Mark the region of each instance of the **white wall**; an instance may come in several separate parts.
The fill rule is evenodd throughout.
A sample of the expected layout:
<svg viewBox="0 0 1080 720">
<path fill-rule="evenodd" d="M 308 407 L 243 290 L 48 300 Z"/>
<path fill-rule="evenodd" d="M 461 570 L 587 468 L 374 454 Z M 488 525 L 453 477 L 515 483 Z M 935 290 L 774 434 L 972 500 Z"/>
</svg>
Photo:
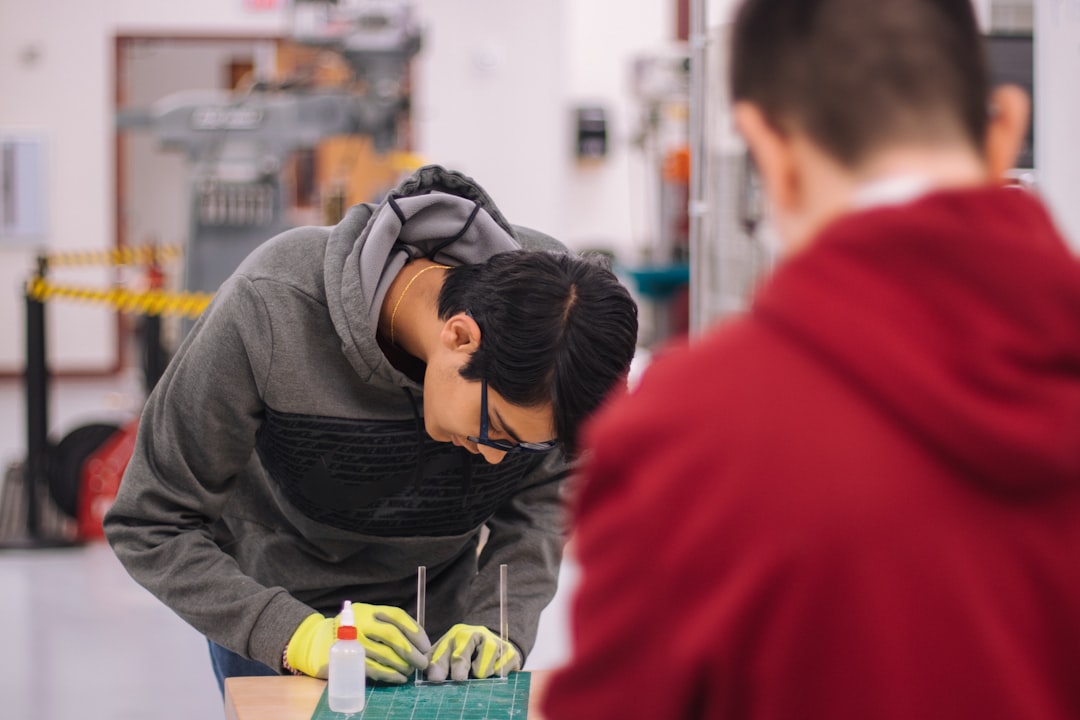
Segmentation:
<svg viewBox="0 0 1080 720">
<path fill-rule="evenodd" d="M 632 144 L 633 135 L 639 131 L 641 108 L 633 101 L 630 58 L 665 50 L 674 44 L 676 15 L 674 3 L 623 3 L 606 0 L 585 0 L 573 3 L 574 13 L 567 13 L 565 33 L 567 39 L 566 104 L 560 110 L 569 122 L 573 107 L 581 105 L 599 106 L 607 110 L 608 132 L 608 155 L 602 160 L 570 161 L 566 198 L 569 226 L 563 234 L 579 248 L 613 248 L 629 262 L 641 260 L 640 252 L 652 239 L 657 209 L 649 199 L 655 197 L 654 178 L 657 168 L 649 166 L 642 152 Z M 562 146 L 569 152 L 572 140 L 568 135 Z M 618 33 L 609 32 L 612 26 L 618 28 Z"/>
<path fill-rule="evenodd" d="M 626 77 L 631 56 L 663 47 L 673 34 L 675 0 L 417 0 L 416 9 L 427 32 L 416 65 L 415 111 L 418 151 L 428 159 L 461 169 L 486 186 L 511 221 L 544 229 L 579 249 L 602 237 L 617 249 L 632 247 L 631 206 L 640 201 L 632 196 L 629 151 L 624 147 L 631 110 Z M 115 244 L 113 106 L 114 36 L 121 35 L 271 36 L 285 34 L 286 11 L 246 11 L 244 0 L 42 0 L 23 4 L 4 0 L 0 10 L 0 133 L 15 131 L 43 136 L 48 144 L 48 250 L 103 249 Z M 55 302 L 48 305 L 50 356 L 53 371 L 106 371 L 117 361 L 117 317 L 103 307 Z M 0 374 L 22 370 L 24 336 L 21 285 L 32 270 L 36 248 L 0 243 Z M 614 146 L 609 158 L 596 167 L 578 167 L 572 157 L 571 108 L 584 99 L 609 106 Z M 56 280 L 101 286 L 112 278 L 107 271 L 56 274 Z"/>
<path fill-rule="evenodd" d="M 1036 174 L 1039 190 L 1048 203 L 1060 228 L 1070 240 L 1074 249 L 1080 252 L 1080 122 L 1080 6 L 1080 0 L 1038 0 L 1036 4 L 1035 51 L 1035 138 Z"/>
<path fill-rule="evenodd" d="M 561 107 L 563 68 L 567 63 L 561 17 L 570 4 L 524 0 L 424 0 L 416 5 L 425 26 L 424 47 L 417 59 L 414 113 L 418 149 L 425 159 L 464 171 L 485 187 L 511 222 L 527 225 L 561 236 L 564 177 L 567 171 L 567 155 L 557 151 L 567 130 Z"/>
<path fill-rule="evenodd" d="M 577 250 L 605 246 L 630 257 L 643 238 L 642 183 L 645 170 L 630 143 L 637 116 L 630 85 L 630 63 L 635 56 L 665 49 L 675 37 L 675 0 L 570 0 L 539 2 L 532 0 L 421 0 L 417 7 L 430 30 L 418 61 L 415 116 L 419 149 L 428 158 L 461 168 L 487 187 L 511 221 L 544 229 Z M 573 109 L 580 105 L 599 105 L 608 111 L 609 154 L 601 160 L 580 164 L 573 156 Z"/>
<path fill-rule="evenodd" d="M 46 0 L 35 4 L 1 3 L 0 13 L 0 92 L 5 99 L 0 106 L 0 132 L 24 130 L 43 138 L 47 145 L 47 240 L 49 247 L 105 247 L 112 233 L 111 177 L 112 156 L 107 104 L 110 84 L 106 69 L 110 52 L 108 36 L 102 25 L 102 3 Z M 50 349 L 66 358 L 68 367 L 92 369 L 112 362 L 117 342 L 114 316 L 89 307 L 70 305 L 48 307 Z M 0 347 L 0 367 L 10 370 L 21 367 L 24 340 L 21 287 L 32 265 L 33 248 L 17 247 L 0 242 L 0 327 L 4 340 Z M 98 278 L 79 273 L 79 281 L 91 282 Z"/>
<path fill-rule="evenodd" d="M 115 242 L 115 164 L 113 122 L 114 35 L 125 32 L 239 34 L 279 34 L 284 21 L 281 13 L 245 13 L 242 1 L 188 0 L 183 3 L 137 0 L 43 0 L 32 3 L 0 2 L 0 92 L 5 99 L 0 105 L 0 132 L 23 132 L 44 138 L 47 145 L 47 236 L 44 249 L 55 251 L 110 248 Z M 112 369 L 118 361 L 119 342 L 116 315 L 101 306 L 52 301 L 47 307 L 49 355 L 53 371 L 93 372 Z M 23 364 L 25 328 L 21 286 L 31 271 L 38 247 L 0 242 L 0 372 L 20 372 Z M 57 270 L 53 277 L 57 282 L 102 287 L 112 280 L 110 269 Z"/>
</svg>

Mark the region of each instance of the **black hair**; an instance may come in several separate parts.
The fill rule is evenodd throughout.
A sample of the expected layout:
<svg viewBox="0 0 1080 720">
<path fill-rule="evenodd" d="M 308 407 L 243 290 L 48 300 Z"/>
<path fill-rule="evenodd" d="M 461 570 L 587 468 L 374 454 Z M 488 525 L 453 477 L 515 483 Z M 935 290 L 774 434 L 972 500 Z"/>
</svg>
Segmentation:
<svg viewBox="0 0 1080 720">
<path fill-rule="evenodd" d="M 981 154 L 988 118 L 988 70 L 983 42 L 970 0 L 747 0 L 738 10 L 733 28 L 730 76 L 732 99 L 749 101 L 761 108 L 767 121 L 781 132 L 801 131 L 844 165 L 852 168 L 885 144 L 898 142 L 935 143 L 958 140 L 967 142 Z"/>
<path fill-rule="evenodd" d="M 497 254 L 484 263 L 458 266 L 448 271 L 439 295 L 438 314 L 443 319 L 468 310 L 482 331 L 480 345 L 460 372 L 468 381 L 486 378 L 489 386 L 509 402 L 527 408 L 551 402 L 556 435 L 568 456 L 576 454 L 578 428 L 614 388 L 625 383 L 638 338 L 637 305 L 612 271 L 601 260 L 562 253 L 522 250 Z"/>
</svg>

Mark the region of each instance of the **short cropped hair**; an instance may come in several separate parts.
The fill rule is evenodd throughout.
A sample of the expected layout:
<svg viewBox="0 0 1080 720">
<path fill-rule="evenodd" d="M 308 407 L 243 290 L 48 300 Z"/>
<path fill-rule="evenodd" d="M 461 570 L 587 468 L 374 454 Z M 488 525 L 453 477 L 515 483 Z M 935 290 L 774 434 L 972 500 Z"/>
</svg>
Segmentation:
<svg viewBox="0 0 1080 720">
<path fill-rule="evenodd" d="M 438 311 L 442 320 L 468 310 L 482 331 L 480 345 L 460 372 L 468 380 L 486 379 L 490 387 L 513 404 L 531 408 L 551 402 L 556 435 L 569 458 L 576 453 L 578 428 L 616 386 L 624 385 L 636 347 L 638 330 L 637 305 L 612 271 L 600 260 L 544 251 L 514 251 L 495 255 L 483 263 L 459 266 L 448 271 L 439 296 Z"/>
<path fill-rule="evenodd" d="M 980 155 L 988 119 L 988 73 L 984 45 L 970 0 L 748 0 L 738 9 L 733 28 L 729 84 L 734 101 L 747 100 L 760 107 L 767 121 L 779 132 L 802 132 L 843 165 L 851 169 L 884 146 L 900 142 L 927 144 L 959 141 L 969 143 Z"/>
</svg>

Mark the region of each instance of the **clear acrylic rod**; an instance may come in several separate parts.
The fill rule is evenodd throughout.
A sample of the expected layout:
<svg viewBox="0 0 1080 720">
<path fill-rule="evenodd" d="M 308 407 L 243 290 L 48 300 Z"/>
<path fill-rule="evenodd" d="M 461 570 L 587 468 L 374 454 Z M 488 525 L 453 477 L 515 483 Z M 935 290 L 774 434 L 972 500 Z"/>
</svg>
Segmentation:
<svg viewBox="0 0 1080 720">
<path fill-rule="evenodd" d="M 499 574 L 500 640 L 501 640 L 500 653 L 500 659 L 504 649 L 507 647 L 508 641 L 507 600 L 507 584 L 508 566 L 500 563 Z M 500 667 L 500 677 L 505 679 L 507 676 L 507 663 L 502 663 Z"/>
<path fill-rule="evenodd" d="M 426 603 L 426 566 L 418 566 L 417 575 L 417 591 L 416 614 L 416 620 L 422 631 L 425 625 Z M 421 682 L 421 671 L 419 668 L 415 671 L 414 682 L 418 683 Z"/>
</svg>

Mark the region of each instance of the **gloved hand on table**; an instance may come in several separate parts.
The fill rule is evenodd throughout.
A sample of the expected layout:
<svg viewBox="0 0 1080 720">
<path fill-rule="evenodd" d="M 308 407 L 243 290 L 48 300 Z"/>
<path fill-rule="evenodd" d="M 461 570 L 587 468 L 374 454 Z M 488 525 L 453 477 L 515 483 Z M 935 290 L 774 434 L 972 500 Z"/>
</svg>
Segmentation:
<svg viewBox="0 0 1080 720">
<path fill-rule="evenodd" d="M 398 684 L 405 683 L 414 670 L 428 667 L 427 653 L 431 650 L 431 644 L 424 630 L 404 611 L 396 607 L 353 603 L 351 607 L 354 615 L 358 641 L 365 647 L 367 677 L 374 680 Z M 288 666 L 310 676 L 326 679 L 328 675 L 329 655 L 330 647 L 336 640 L 338 617 L 328 618 L 319 613 L 314 613 L 304 620 L 294 633 L 287 647 L 285 656 Z"/>
<path fill-rule="evenodd" d="M 470 667 L 475 678 L 486 678 L 500 672 L 505 666 L 506 672 L 517 671 L 521 666 L 521 655 L 510 641 L 503 644 L 500 637 L 486 627 L 466 624 L 456 624 L 435 644 L 427 674 L 428 681 L 442 682 L 448 678 L 457 681 L 468 680 Z"/>
</svg>

